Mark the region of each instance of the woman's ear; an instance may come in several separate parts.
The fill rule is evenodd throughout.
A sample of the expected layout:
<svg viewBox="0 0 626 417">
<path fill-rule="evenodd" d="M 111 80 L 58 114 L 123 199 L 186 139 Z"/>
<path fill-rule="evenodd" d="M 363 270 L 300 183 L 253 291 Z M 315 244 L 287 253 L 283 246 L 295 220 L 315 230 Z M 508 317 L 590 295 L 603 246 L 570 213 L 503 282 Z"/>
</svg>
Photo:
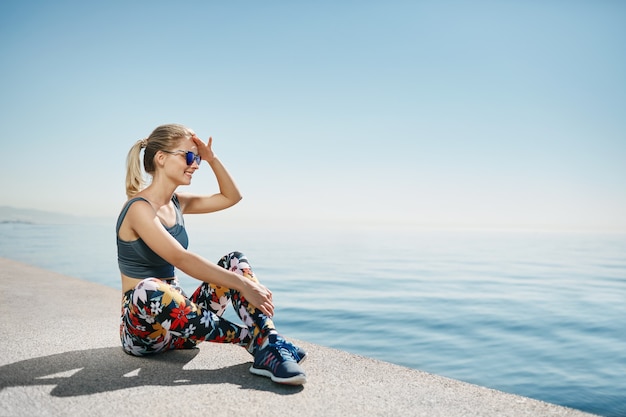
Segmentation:
<svg viewBox="0 0 626 417">
<path fill-rule="evenodd" d="M 167 156 L 165 152 L 159 151 L 158 150 L 154 157 L 155 165 L 162 167 L 165 165 L 165 160 Z"/>
</svg>

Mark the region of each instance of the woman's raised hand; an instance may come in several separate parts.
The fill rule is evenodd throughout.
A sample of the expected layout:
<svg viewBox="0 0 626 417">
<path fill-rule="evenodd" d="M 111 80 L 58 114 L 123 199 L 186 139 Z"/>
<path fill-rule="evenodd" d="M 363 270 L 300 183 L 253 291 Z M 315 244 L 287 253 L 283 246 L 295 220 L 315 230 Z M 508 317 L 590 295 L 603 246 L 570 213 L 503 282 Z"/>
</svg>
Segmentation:
<svg viewBox="0 0 626 417">
<path fill-rule="evenodd" d="M 215 155 L 212 149 L 212 137 L 209 137 L 208 141 L 206 144 L 199 138 L 194 134 L 192 138 L 198 149 L 198 153 L 202 159 L 210 163 L 215 159 Z"/>
</svg>

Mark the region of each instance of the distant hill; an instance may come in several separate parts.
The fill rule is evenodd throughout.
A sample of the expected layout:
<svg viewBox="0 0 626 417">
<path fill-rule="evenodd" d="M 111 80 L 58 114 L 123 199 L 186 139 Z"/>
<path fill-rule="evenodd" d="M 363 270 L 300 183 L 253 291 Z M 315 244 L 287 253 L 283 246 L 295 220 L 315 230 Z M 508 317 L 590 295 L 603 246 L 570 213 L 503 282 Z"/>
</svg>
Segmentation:
<svg viewBox="0 0 626 417">
<path fill-rule="evenodd" d="M 0 224 L 75 224 L 98 223 L 106 221 L 110 223 L 110 219 L 81 216 L 76 216 L 68 214 L 32 209 L 17 208 L 8 206 L 0 206 Z"/>
</svg>

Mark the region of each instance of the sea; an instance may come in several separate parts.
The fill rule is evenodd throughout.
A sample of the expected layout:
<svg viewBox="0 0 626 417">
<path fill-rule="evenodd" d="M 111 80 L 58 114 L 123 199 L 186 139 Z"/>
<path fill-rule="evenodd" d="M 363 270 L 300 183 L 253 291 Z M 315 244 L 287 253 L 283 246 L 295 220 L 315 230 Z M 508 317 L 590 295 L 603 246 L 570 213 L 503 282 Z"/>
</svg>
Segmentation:
<svg viewBox="0 0 626 417">
<path fill-rule="evenodd" d="M 626 416 L 626 233 L 448 230 L 412 230 L 358 227 L 266 228 L 237 230 L 199 222 L 189 227 L 190 249 L 215 262 L 223 255 L 236 249 L 246 254 L 260 280 L 272 290 L 276 307 L 275 322 L 280 332 L 287 336 L 432 373 L 605 416 Z M 70 224 L 43 224 L 23 222 L 0 222 L 0 256 L 120 289 L 116 257 L 114 221 Z M 190 294 L 198 282 L 180 273 L 183 286 Z"/>
</svg>

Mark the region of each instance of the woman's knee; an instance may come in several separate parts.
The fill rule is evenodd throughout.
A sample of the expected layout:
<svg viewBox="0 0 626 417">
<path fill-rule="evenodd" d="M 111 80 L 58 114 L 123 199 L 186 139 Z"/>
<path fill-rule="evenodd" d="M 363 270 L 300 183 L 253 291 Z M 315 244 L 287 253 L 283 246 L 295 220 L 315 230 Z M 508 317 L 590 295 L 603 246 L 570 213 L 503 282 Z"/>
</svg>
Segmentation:
<svg viewBox="0 0 626 417">
<path fill-rule="evenodd" d="M 245 267 L 250 268 L 250 266 L 247 258 L 242 252 L 238 251 L 233 251 L 224 256 L 219 260 L 218 265 L 226 269 L 234 272 L 238 269 L 245 266 Z"/>
</svg>

